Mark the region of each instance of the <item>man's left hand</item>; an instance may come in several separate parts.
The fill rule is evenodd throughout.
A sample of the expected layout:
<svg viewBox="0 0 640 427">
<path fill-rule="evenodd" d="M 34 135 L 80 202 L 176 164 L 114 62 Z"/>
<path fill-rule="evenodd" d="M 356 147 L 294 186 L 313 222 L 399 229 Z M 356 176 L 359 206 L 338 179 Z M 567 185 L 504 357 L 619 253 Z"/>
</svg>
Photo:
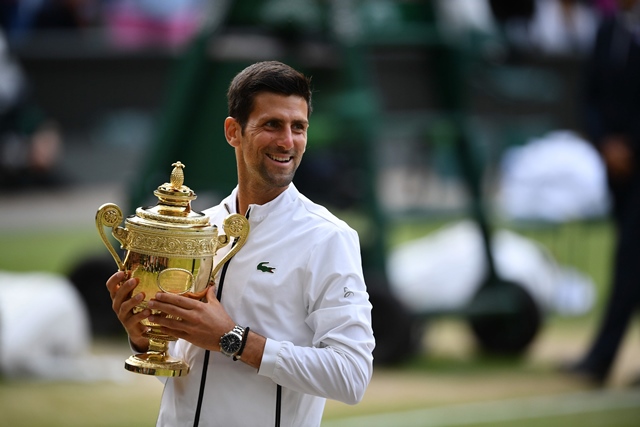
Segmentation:
<svg viewBox="0 0 640 427">
<path fill-rule="evenodd" d="M 162 332 L 177 338 L 183 339 L 199 347 L 215 351 L 220 351 L 219 342 L 221 336 L 233 328 L 235 324 L 215 296 L 214 287 L 209 287 L 206 296 L 206 302 L 196 300 L 180 295 L 162 292 L 158 292 L 148 303 L 149 308 L 163 312 L 150 316 L 148 320 L 161 326 Z"/>
</svg>

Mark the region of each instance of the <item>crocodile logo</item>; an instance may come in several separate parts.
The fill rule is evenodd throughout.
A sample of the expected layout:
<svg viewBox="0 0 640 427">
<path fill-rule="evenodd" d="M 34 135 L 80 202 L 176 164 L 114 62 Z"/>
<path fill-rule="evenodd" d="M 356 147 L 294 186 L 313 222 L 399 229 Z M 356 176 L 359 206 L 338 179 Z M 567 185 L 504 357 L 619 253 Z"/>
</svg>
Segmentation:
<svg viewBox="0 0 640 427">
<path fill-rule="evenodd" d="M 268 273 L 274 273 L 275 267 L 271 267 L 265 264 L 268 264 L 268 260 L 267 262 L 262 262 L 257 265 L 257 270 Z"/>
</svg>

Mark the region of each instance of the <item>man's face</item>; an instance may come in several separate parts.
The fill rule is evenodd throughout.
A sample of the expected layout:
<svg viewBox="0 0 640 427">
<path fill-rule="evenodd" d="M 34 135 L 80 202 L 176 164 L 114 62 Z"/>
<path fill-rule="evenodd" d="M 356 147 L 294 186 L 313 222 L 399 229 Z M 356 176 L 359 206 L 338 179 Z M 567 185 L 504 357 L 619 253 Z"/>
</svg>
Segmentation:
<svg viewBox="0 0 640 427">
<path fill-rule="evenodd" d="M 246 188 L 264 195 L 279 194 L 291 183 L 306 148 L 308 123 L 307 116 L 307 104 L 303 97 L 295 96 L 287 96 L 263 91 L 255 97 L 253 108 L 243 133 L 241 133 L 238 122 L 232 121 L 232 130 L 226 125 L 227 138 L 230 144 L 236 148 L 237 153 L 239 178 Z"/>
</svg>

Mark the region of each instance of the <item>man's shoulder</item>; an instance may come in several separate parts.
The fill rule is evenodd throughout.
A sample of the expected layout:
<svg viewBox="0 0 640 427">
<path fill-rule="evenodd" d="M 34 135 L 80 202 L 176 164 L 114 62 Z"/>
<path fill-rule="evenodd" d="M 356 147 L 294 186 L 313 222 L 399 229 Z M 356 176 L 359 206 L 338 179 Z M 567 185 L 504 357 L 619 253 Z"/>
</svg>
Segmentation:
<svg viewBox="0 0 640 427">
<path fill-rule="evenodd" d="M 329 209 L 324 206 L 314 202 L 302 194 L 299 194 L 298 200 L 301 208 L 305 210 L 308 215 L 308 219 L 317 225 L 338 231 L 355 232 L 346 222 L 335 215 Z"/>
<path fill-rule="evenodd" d="M 234 193 L 231 193 L 216 204 L 207 208 L 201 212 L 211 218 L 222 215 L 223 216 L 229 215 L 232 211 L 232 202 L 235 197 Z"/>
<path fill-rule="evenodd" d="M 210 216 L 213 214 L 215 214 L 226 211 L 225 207 L 221 202 L 220 204 L 209 207 L 202 211 L 202 213 Z"/>
</svg>

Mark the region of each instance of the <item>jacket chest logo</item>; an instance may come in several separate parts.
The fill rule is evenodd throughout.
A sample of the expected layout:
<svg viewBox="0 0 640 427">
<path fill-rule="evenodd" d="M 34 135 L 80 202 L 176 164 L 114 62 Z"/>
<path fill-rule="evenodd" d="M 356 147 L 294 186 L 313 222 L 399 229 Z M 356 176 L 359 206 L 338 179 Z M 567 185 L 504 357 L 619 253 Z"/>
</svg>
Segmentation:
<svg viewBox="0 0 640 427">
<path fill-rule="evenodd" d="M 271 267 L 266 264 L 270 263 L 267 261 L 266 262 L 262 262 L 257 265 L 257 270 L 267 273 L 274 273 L 275 267 Z"/>
</svg>

